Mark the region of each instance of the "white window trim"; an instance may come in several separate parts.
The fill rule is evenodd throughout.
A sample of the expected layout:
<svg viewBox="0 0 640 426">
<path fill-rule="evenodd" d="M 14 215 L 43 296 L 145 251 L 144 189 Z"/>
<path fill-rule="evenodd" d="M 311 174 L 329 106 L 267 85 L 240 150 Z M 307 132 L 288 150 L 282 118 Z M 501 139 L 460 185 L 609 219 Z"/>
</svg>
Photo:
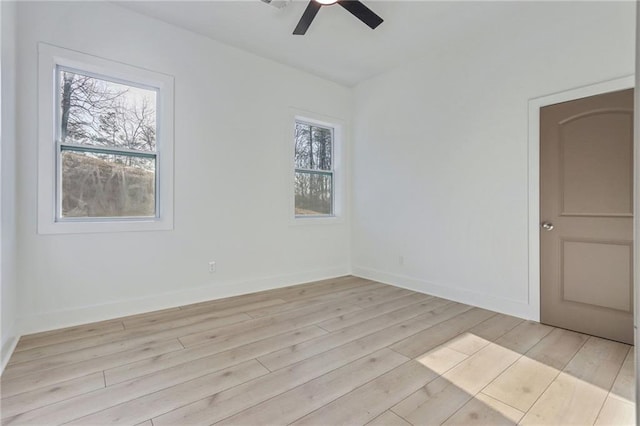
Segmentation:
<svg viewBox="0 0 640 426">
<path fill-rule="evenodd" d="M 346 164 L 345 123 L 342 119 L 294 108 L 290 108 L 289 121 L 286 138 L 289 169 L 287 190 L 289 194 L 289 210 L 290 224 L 298 226 L 303 225 L 326 225 L 343 223 L 346 215 L 346 177 L 344 166 Z M 319 215 L 299 216 L 295 215 L 295 149 L 294 138 L 296 121 L 333 129 L 333 150 L 332 154 L 333 176 L 333 215 Z"/>
<path fill-rule="evenodd" d="M 39 42 L 38 47 L 38 183 L 38 234 L 51 234 L 111 232 L 173 230 L 174 171 L 174 78 L 168 75 Z M 56 66 L 74 69 L 144 86 L 158 88 L 158 106 L 156 117 L 158 130 L 157 143 L 157 217 L 143 218 L 84 218 L 80 220 L 57 220 L 56 187 L 57 154 L 56 131 Z"/>
</svg>

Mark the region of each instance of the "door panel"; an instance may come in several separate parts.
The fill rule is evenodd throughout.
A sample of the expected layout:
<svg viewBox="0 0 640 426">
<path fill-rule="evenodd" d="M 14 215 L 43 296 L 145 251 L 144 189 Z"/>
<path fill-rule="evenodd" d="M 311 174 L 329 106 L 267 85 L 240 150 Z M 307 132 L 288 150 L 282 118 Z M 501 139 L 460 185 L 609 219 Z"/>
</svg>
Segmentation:
<svg viewBox="0 0 640 426">
<path fill-rule="evenodd" d="M 541 227 L 541 322 L 628 343 L 633 344 L 632 281 L 633 195 L 633 90 L 625 90 L 544 107 L 540 112 L 540 168 L 540 217 L 550 230 Z"/>
<path fill-rule="evenodd" d="M 562 296 L 564 301 L 585 303 L 594 306 L 620 310 L 626 312 L 631 312 L 632 270 L 631 244 L 606 241 L 580 241 L 562 240 L 561 276 Z M 600 283 L 607 283 L 606 287 Z"/>
<path fill-rule="evenodd" d="M 559 133 L 561 180 L 561 215 L 575 215 L 598 216 L 615 215 L 632 216 L 633 204 L 632 194 L 633 178 L 633 144 L 632 111 L 605 111 L 587 114 L 561 122 L 558 126 Z"/>
</svg>

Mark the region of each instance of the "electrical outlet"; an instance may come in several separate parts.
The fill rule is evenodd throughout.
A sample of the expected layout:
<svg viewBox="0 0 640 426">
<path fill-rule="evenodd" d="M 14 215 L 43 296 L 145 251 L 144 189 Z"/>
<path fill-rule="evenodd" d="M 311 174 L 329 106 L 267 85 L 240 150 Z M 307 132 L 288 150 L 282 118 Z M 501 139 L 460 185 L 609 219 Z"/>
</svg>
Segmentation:
<svg viewBox="0 0 640 426">
<path fill-rule="evenodd" d="M 211 261 L 208 263 L 209 267 L 209 273 L 213 273 L 216 272 L 216 263 L 215 261 Z"/>
</svg>

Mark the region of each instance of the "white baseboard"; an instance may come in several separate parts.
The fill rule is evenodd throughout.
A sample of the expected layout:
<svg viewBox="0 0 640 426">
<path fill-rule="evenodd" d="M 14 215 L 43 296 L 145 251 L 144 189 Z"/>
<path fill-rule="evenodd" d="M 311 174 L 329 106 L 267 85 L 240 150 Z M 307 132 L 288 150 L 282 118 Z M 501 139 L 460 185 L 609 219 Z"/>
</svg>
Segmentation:
<svg viewBox="0 0 640 426">
<path fill-rule="evenodd" d="M 18 343 L 20 336 L 16 336 L 12 336 L 3 343 L 1 349 L 0 348 L 1 353 L 0 358 L 0 375 L 3 373 L 6 366 Z"/>
<path fill-rule="evenodd" d="M 532 307 L 527 303 L 474 292 L 464 289 L 436 284 L 423 280 L 415 278 L 362 267 L 354 266 L 352 269 L 352 275 L 359 277 L 373 280 L 418 292 L 427 294 L 470 305 L 479 307 L 493 311 L 527 319 L 535 320 L 536 316 L 533 311 Z"/>
<path fill-rule="evenodd" d="M 164 309 L 195 303 L 256 292 L 308 282 L 333 278 L 350 274 L 350 267 L 344 266 L 270 277 L 244 281 L 217 283 L 181 291 L 161 294 L 148 297 L 90 306 L 70 310 L 51 312 L 19 318 L 19 329 L 22 335 L 68 327 Z"/>
</svg>

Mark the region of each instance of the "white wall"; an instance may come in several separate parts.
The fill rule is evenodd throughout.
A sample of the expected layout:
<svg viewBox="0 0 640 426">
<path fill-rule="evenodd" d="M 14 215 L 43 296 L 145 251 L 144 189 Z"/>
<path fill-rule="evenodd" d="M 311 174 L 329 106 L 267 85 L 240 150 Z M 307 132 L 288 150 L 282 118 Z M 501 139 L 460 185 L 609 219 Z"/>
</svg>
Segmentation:
<svg viewBox="0 0 640 426">
<path fill-rule="evenodd" d="M 532 98 L 633 73 L 634 3 L 504 2 L 505 20 L 468 37 L 444 44 L 438 52 L 425 52 L 424 58 L 359 85 L 355 90 L 355 108 L 350 90 L 109 4 L 89 2 L 51 3 L 22 2 L 18 9 L 19 51 L 18 242 L 19 309 L 24 333 L 45 329 L 348 273 L 352 264 L 356 274 L 527 317 L 535 317 L 528 300 L 527 181 L 527 101 Z M 176 110 L 175 231 L 58 236 L 36 234 L 36 128 L 31 113 L 37 109 L 36 43 L 41 41 L 174 75 L 176 80 Z M 288 109 L 292 106 L 350 121 L 353 106 L 354 123 L 352 220 L 331 226 L 291 226 L 288 220 Z M 208 275 L 207 261 L 217 260 L 218 273 Z"/>
<path fill-rule="evenodd" d="M 453 44 L 444 44 L 438 52 L 426 52 L 422 59 L 358 85 L 355 92 L 353 164 L 353 270 L 356 274 L 508 313 L 533 318 L 539 314 L 529 301 L 527 171 L 528 99 L 632 74 L 634 70 L 635 2 L 504 2 L 504 20 Z"/>
<path fill-rule="evenodd" d="M 16 67 L 16 6 L 15 2 L 1 1 L 0 6 L 0 95 L 1 99 L 0 112 L 0 131 L 1 135 L 0 168 L 1 173 L 0 188 L 0 265 L 1 339 L 0 372 L 3 369 L 14 346 L 17 341 L 18 331 L 16 327 L 17 303 L 16 250 L 17 252 L 15 203 L 16 195 L 16 179 L 15 156 L 16 147 L 15 130 L 15 108 L 16 94 L 15 89 Z"/>
<path fill-rule="evenodd" d="M 110 4 L 91 2 L 50 3 L 21 2 L 18 8 L 19 77 L 18 126 L 18 181 L 20 309 L 23 332 L 41 330 L 284 285 L 349 273 L 350 244 L 348 219 L 337 225 L 313 226 L 290 225 L 288 145 L 291 141 L 290 106 L 351 121 L 352 92 L 348 89 Z M 36 201 L 37 129 L 32 112 L 37 111 L 37 43 L 41 41 L 175 76 L 175 231 L 101 234 L 41 235 L 36 234 Z M 208 274 L 209 260 L 217 261 L 217 273 Z"/>
</svg>

